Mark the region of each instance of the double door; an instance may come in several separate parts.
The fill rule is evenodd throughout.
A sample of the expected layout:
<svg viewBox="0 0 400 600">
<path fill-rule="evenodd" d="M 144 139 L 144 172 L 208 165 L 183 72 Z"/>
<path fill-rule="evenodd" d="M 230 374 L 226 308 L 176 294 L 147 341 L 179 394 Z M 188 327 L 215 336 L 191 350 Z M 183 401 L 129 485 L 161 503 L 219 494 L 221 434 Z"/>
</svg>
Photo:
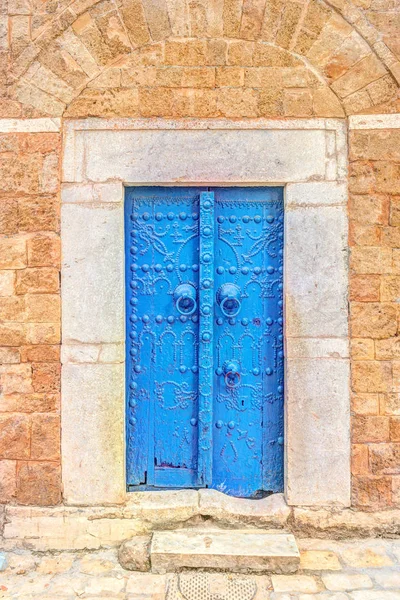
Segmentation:
<svg viewBox="0 0 400 600">
<path fill-rule="evenodd" d="M 282 304 L 283 270 L 283 188 L 227 188 L 137 187 L 126 189 L 127 383 L 127 480 L 129 488 L 187 488 L 210 487 L 238 497 L 256 497 L 264 492 L 281 491 L 283 487 L 283 337 Z"/>
</svg>

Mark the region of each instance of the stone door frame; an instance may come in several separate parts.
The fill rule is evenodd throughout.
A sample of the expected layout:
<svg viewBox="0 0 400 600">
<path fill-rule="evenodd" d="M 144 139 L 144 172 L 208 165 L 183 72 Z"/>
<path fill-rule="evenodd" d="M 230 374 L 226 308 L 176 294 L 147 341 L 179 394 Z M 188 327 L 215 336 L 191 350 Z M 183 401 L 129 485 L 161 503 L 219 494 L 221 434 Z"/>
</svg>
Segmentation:
<svg viewBox="0 0 400 600">
<path fill-rule="evenodd" d="M 285 254 L 284 258 L 285 370 L 285 496 L 289 505 L 350 505 L 350 398 L 348 316 L 347 151 L 346 123 L 339 119 L 253 120 L 89 119 L 64 121 L 61 207 L 62 215 L 62 463 L 64 498 L 69 505 L 103 505 L 124 503 L 136 493 L 126 491 L 124 406 L 125 402 L 125 348 L 124 187 L 130 185 L 285 185 Z"/>
</svg>

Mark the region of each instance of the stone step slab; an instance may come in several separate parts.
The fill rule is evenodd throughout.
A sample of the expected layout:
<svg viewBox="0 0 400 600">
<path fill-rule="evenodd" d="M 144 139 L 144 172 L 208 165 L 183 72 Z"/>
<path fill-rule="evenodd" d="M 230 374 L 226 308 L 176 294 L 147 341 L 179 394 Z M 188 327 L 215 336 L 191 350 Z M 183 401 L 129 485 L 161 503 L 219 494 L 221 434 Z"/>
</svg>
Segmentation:
<svg viewBox="0 0 400 600">
<path fill-rule="evenodd" d="M 228 570 L 232 572 L 246 572 L 288 574 L 296 572 L 299 568 L 300 556 L 294 536 L 286 533 L 272 533 L 267 531 L 250 529 L 227 530 L 205 529 L 198 530 L 188 529 L 181 529 L 172 531 L 156 531 L 153 535 L 150 550 L 151 570 L 155 573 L 175 572 L 186 568 L 199 569 Z"/>
</svg>

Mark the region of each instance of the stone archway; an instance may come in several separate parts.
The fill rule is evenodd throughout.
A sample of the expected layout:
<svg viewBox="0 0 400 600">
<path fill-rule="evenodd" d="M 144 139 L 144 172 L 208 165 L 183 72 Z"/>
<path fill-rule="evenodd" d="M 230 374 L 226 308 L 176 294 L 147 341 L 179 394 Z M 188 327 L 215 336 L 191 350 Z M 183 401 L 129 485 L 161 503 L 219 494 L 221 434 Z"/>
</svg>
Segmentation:
<svg viewBox="0 0 400 600">
<path fill-rule="evenodd" d="M 281 2 L 202 2 L 185 4 L 171 1 L 130 0 L 118 5 L 108 0 L 92 4 L 76 0 L 51 18 L 35 16 L 32 38 L 11 61 L 9 97 L 45 115 L 158 116 L 232 116 L 236 117 L 275 116 L 340 116 L 371 110 L 397 98 L 396 59 L 367 23 L 361 11 L 348 2 L 325 2 L 314 0 L 304 5 Z M 293 62 L 309 71 L 308 80 L 295 80 L 285 72 L 270 71 L 257 78 L 252 68 L 292 68 Z M 174 67 L 220 68 L 217 79 L 212 80 L 212 73 L 171 73 Z M 144 72 L 135 82 L 125 70 L 140 66 Z M 266 99 L 266 91 L 280 86 L 290 91 Z M 245 71 L 232 78 L 233 72 L 223 73 L 223 67 L 241 68 Z M 213 94 L 208 91 L 218 87 L 218 79 L 221 86 L 231 90 Z M 288 65 L 280 59 L 290 51 Z M 245 115 L 241 104 L 251 113 Z M 157 102 L 148 101 L 151 94 Z M 213 111 L 214 96 L 218 96 Z M 153 77 L 151 68 L 158 70 Z"/>
</svg>

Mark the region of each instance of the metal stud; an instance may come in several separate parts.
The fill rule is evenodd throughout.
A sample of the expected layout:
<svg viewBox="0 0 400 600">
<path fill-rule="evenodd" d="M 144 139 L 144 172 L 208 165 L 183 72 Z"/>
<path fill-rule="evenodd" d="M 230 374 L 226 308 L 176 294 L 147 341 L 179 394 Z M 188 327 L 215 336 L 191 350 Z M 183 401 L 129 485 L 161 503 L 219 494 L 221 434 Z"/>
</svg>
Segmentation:
<svg viewBox="0 0 400 600">
<path fill-rule="evenodd" d="M 175 215 L 174 214 L 173 212 L 169 212 L 167 215 L 168 220 L 172 221 L 173 220 Z"/>
<path fill-rule="evenodd" d="M 223 426 L 223 421 L 219 420 L 215 423 L 215 424 L 218 429 L 221 429 Z"/>
</svg>

